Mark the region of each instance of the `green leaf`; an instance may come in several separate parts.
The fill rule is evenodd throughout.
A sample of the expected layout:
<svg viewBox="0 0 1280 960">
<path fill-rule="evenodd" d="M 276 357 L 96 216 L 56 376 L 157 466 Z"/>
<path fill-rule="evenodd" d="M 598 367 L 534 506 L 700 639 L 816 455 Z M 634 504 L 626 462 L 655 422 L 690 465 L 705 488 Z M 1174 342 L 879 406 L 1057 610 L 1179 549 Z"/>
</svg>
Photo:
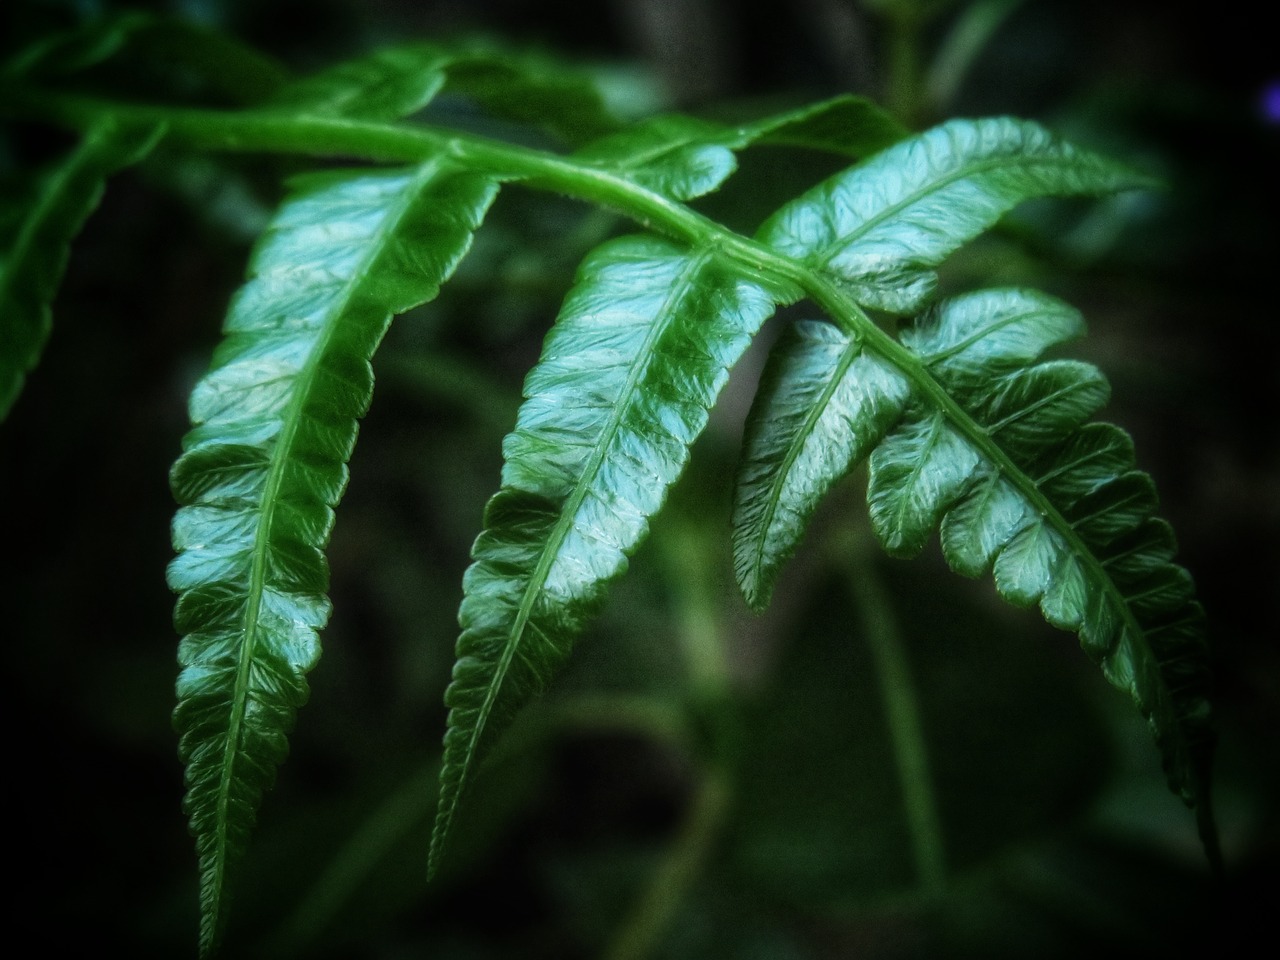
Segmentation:
<svg viewBox="0 0 1280 960">
<path fill-rule="evenodd" d="M 271 109 L 373 121 L 393 121 L 409 115 L 426 106 L 444 85 L 450 56 L 435 45 L 410 44 L 379 49 L 367 56 L 344 62 L 301 79 L 279 90 L 266 106 Z"/>
<path fill-rule="evenodd" d="M 101 199 L 108 176 L 141 160 L 157 142 L 161 131 L 152 127 L 125 127 L 107 118 L 90 129 L 74 152 L 42 179 L 24 216 L 19 219 L 17 233 L 6 246 L 6 252 L 0 264 L 0 421 L 6 418 L 21 391 L 26 375 L 37 365 L 52 327 L 51 306 L 68 261 L 71 243 Z"/>
<path fill-rule="evenodd" d="M 528 51 L 505 49 L 487 41 L 465 40 L 453 43 L 413 42 L 380 48 L 367 55 L 337 64 L 301 79 L 277 92 L 269 104 L 270 108 L 371 121 L 395 121 L 425 108 L 444 90 L 470 99 L 491 115 L 543 127 L 574 144 L 615 129 L 619 122 L 609 114 L 590 76 Z"/>
<path fill-rule="evenodd" d="M 449 69 L 447 90 L 469 98 L 493 116 L 541 128 L 571 146 L 581 145 L 617 129 L 620 123 L 607 107 L 593 75 L 530 49 L 512 49 L 482 38 L 450 47 L 454 55 Z"/>
<path fill-rule="evenodd" d="M 621 574 L 681 470 L 733 363 L 774 307 L 772 297 L 721 259 L 712 247 L 689 251 L 656 238 L 631 236 L 611 241 L 588 256 L 529 377 L 515 430 L 505 439 L 502 486 L 486 508 L 484 528 L 473 549 L 473 563 L 465 576 L 456 665 L 445 699 L 450 709 L 430 870 L 437 867 L 462 794 L 486 752 L 514 713 L 546 685 L 603 597 L 607 582 Z"/>
<path fill-rule="evenodd" d="M 67 30 L 56 32 L 25 45 L 13 56 L 0 63 L 0 76 L 19 77 L 30 79 L 53 77 L 78 72 L 115 56 L 126 44 L 131 34 L 152 24 L 153 16 L 137 11 L 130 11 L 96 18 Z"/>
<path fill-rule="evenodd" d="M 20 76 L 28 80 L 64 79 L 75 75 L 98 96 L 127 77 L 132 80 L 130 91 L 142 87 L 151 95 L 160 83 L 165 94 L 179 92 L 188 97 L 198 90 L 212 92 L 237 104 L 255 104 L 264 100 L 290 79 L 284 67 L 261 52 L 216 29 L 178 17 L 158 15 L 135 10 L 97 15 L 77 27 L 30 44 L 17 56 L 0 66 L 0 75 Z"/>
<path fill-rule="evenodd" d="M 759 236 L 764 243 L 840 281 L 855 300 L 866 306 L 906 314 L 918 310 L 932 293 L 937 281 L 931 269 L 969 240 L 986 230 L 1017 204 L 1038 196 L 1093 195 L 1150 184 L 1149 180 L 1118 163 L 1063 142 L 1035 123 L 1007 118 L 950 121 L 897 144 L 827 180 L 779 210 L 760 227 Z"/>
<path fill-rule="evenodd" d="M 864 351 L 862 343 L 827 323 L 800 321 L 788 328 L 773 348 L 746 423 L 743 450 L 735 483 L 733 517 L 734 564 L 737 580 L 749 604 L 757 611 L 767 607 L 779 567 L 795 550 L 820 500 L 832 485 L 869 454 L 900 415 L 910 390 L 907 378 L 874 354 Z"/>
<path fill-rule="evenodd" d="M 156 16 L 129 34 L 127 44 L 116 56 L 122 68 L 132 71 L 140 65 L 151 71 L 158 78 L 168 77 L 178 90 L 189 95 L 196 90 L 207 91 L 221 101 L 239 105 L 255 105 L 263 103 L 291 80 L 291 73 L 282 63 L 220 30 L 176 16 Z"/>
<path fill-rule="evenodd" d="M 1109 388 L 1099 372 L 1087 364 L 1063 360 L 1034 362 L 1041 351 L 1080 332 L 1076 311 L 1043 295 L 1011 289 L 978 292 L 936 305 L 902 338 L 921 359 L 945 398 L 918 382 L 905 416 L 872 454 L 868 498 L 874 530 L 892 555 L 914 555 L 940 525 L 942 549 L 953 570 L 973 577 L 991 570 L 1000 595 L 1019 606 L 1038 604 L 1048 623 L 1074 632 L 1110 681 L 1131 697 L 1152 726 L 1171 788 L 1199 812 L 1202 835 L 1212 858 L 1217 855 L 1208 812 L 1207 777 L 1213 739 L 1209 724 L 1209 651 L 1189 574 L 1172 562 L 1175 547 L 1168 525 L 1154 516 L 1158 501 L 1150 478 L 1135 469 L 1131 443 L 1118 427 L 1085 423 L 1106 401 Z"/>
<path fill-rule="evenodd" d="M 717 189 L 737 168 L 735 153 L 755 144 L 798 146 L 859 157 L 887 147 L 906 133 L 886 112 L 859 97 L 841 97 L 738 125 L 731 125 L 676 113 L 648 118 L 575 151 L 574 158 L 596 164 L 674 200 L 689 200 Z"/>
<path fill-rule="evenodd" d="M 731 143 L 730 131 L 712 122 L 689 116 L 674 114 L 647 118 L 624 130 L 581 148 L 574 155 L 575 159 L 598 165 L 612 173 L 622 175 L 646 188 L 676 200 L 688 200 L 713 191 L 733 173 L 737 165 Z"/>
<path fill-rule="evenodd" d="M 787 146 L 827 152 L 858 159 L 874 154 L 905 138 L 909 132 L 892 114 L 865 98 L 851 95 L 841 95 L 813 104 L 744 124 L 746 135 L 750 142 L 766 145 Z"/>
<path fill-rule="evenodd" d="M 287 753 L 286 736 L 309 692 L 304 677 L 319 659 L 318 631 L 328 619 L 326 546 L 358 427 L 372 394 L 371 357 L 393 316 L 432 298 L 464 253 L 497 188 L 485 178 L 433 161 L 414 169 L 314 175 L 299 179 L 252 258 L 252 277 L 235 298 L 210 370 L 196 386 L 189 405 L 193 425 L 170 477 L 177 502 L 168 584 L 178 595 L 174 623 L 183 636 L 174 720 L 186 769 L 186 809 L 197 845 L 201 869 L 202 953 L 212 952 L 224 928 L 231 887 L 262 797 Z"/>
<path fill-rule="evenodd" d="M 746 600 L 756 610 L 767 606 L 778 569 L 796 548 L 817 506 L 830 487 L 870 453 L 899 418 L 910 391 L 906 377 L 889 362 L 863 349 L 862 343 L 827 324 L 800 322 L 783 334 L 773 350 L 746 425 L 743 452 L 735 487 L 734 526 L 735 571 Z M 946 325 L 924 323 L 903 333 L 903 341 L 930 355 L 933 366 L 945 370 L 953 381 L 988 378 L 1029 362 L 1050 346 L 1081 335 L 1084 326 L 1077 312 L 1059 301 L 1033 291 L 1009 290 L 953 299 L 948 305 Z M 900 438 L 899 443 L 921 443 L 924 460 L 915 465 L 905 454 L 901 466 L 927 477 L 930 483 L 946 482 L 948 458 L 942 457 L 940 470 L 926 455 L 942 451 L 951 439 L 942 432 L 932 437 Z M 928 510 L 909 523 L 904 514 L 891 527 L 906 541 L 890 543 L 890 550 L 915 553 L 938 519 Z M 1021 381 L 1013 377 L 1004 389 L 1005 403 L 1011 403 Z M 909 509 L 909 497 L 897 506 Z"/>
</svg>

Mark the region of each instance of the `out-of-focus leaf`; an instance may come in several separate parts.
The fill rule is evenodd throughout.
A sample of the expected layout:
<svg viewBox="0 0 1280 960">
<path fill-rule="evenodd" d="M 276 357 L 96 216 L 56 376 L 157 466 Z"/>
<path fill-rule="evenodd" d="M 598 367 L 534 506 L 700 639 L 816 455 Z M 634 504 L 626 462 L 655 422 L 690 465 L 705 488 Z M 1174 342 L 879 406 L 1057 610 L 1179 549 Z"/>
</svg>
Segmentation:
<svg viewBox="0 0 1280 960">
<path fill-rule="evenodd" d="M 849 95 L 737 125 L 678 114 L 661 115 L 647 119 L 577 150 L 575 159 L 590 161 L 675 200 L 689 200 L 715 190 L 737 169 L 736 153 L 755 144 L 789 145 L 860 157 L 882 150 L 906 134 L 888 114 L 866 100 Z"/>
<path fill-rule="evenodd" d="M 371 121 L 389 121 L 403 118 L 429 105 L 443 89 L 470 99 L 491 116 L 526 123 L 546 130 L 570 143 L 582 142 L 617 128 L 618 120 L 610 115 L 590 75 L 529 51 L 506 48 L 484 40 L 464 40 L 452 43 L 413 42 L 381 47 L 366 55 L 312 74 L 278 91 L 268 106 L 281 111 L 299 111 Z"/>
<path fill-rule="evenodd" d="M 595 79 L 589 72 L 573 68 L 556 59 L 533 50 L 512 49 L 490 41 L 476 40 L 456 45 L 449 73 L 448 89 L 472 99 L 491 115 L 531 125 L 544 130 L 571 146 L 580 145 L 616 129 L 620 123 L 606 105 Z"/>
<path fill-rule="evenodd" d="M 87 85 L 109 87 L 128 76 L 152 78 L 146 84 L 153 89 L 158 76 L 187 92 L 199 89 L 215 92 L 237 104 L 259 104 L 289 80 L 288 71 L 272 58 L 220 31 L 181 18 L 156 15 L 140 11 L 125 11 L 94 17 L 79 26 L 30 45 L 0 67 L 0 75 L 18 76 L 25 80 L 77 80 Z"/>
<path fill-rule="evenodd" d="M 1148 720 L 1162 755 L 1171 789 L 1197 810 L 1207 850 L 1215 857 L 1216 841 L 1209 818 L 1208 769 L 1214 740 L 1210 725 L 1208 646 L 1189 574 L 1173 563 L 1174 543 L 1167 524 L 1153 516 L 1158 503 L 1150 478 L 1134 469 L 1131 446 L 1118 427 L 1085 423 L 1105 402 L 1110 391 L 1101 374 L 1090 365 L 1064 360 L 1033 362 L 1041 351 L 1082 329 L 1074 310 L 1041 294 L 991 289 L 937 304 L 902 339 L 919 355 L 950 398 L 944 403 L 917 392 L 903 419 L 872 454 L 868 497 L 874 529 L 891 554 L 914 555 L 940 523 L 943 550 L 953 569 L 973 577 L 991 569 L 1002 597 L 1019 606 L 1038 604 L 1048 623 L 1079 634 L 1081 645 L 1113 684 L 1128 694 Z"/>
<path fill-rule="evenodd" d="M 98 18 L 76 27 L 47 36 L 26 45 L 0 65 L 0 76 L 33 78 L 43 78 L 79 72 L 114 56 L 123 48 L 132 34 L 153 24 L 154 20 L 150 15 L 135 11 Z"/>
<path fill-rule="evenodd" d="M 450 54 L 434 45 L 413 44 L 381 48 L 362 58 L 346 61 L 301 79 L 279 90 L 266 106 L 274 110 L 354 118 L 369 121 L 392 121 L 411 114 L 427 105 L 444 85 Z"/>
<path fill-rule="evenodd" d="M 0 420 L 4 420 L 17 398 L 27 374 L 37 365 L 52 327 L 51 306 L 66 267 L 71 243 L 101 199 L 108 176 L 141 160 L 155 144 L 161 131 L 152 127 L 126 127 L 107 119 L 89 130 L 77 148 L 61 163 L 43 177 L 25 214 L 18 218 L 16 236 L 7 240 L 0 266 Z"/>
<path fill-rule="evenodd" d="M 885 149 L 908 135 L 909 131 L 890 113 L 867 99 L 852 95 L 842 95 L 821 102 L 745 124 L 750 140 L 762 144 L 797 147 L 828 152 L 857 159 L 861 159 Z"/>
</svg>

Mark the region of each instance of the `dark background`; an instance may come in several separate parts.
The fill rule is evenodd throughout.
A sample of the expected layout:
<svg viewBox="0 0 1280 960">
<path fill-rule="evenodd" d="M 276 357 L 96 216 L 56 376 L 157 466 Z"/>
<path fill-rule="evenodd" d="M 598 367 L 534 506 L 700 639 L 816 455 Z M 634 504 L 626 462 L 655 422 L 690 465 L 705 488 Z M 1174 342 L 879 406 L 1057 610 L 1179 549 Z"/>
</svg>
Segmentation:
<svg viewBox="0 0 1280 960">
<path fill-rule="evenodd" d="M 1275 905 L 1263 881 L 1275 873 L 1280 669 L 1274 611 L 1280 591 L 1275 276 L 1280 122 L 1264 110 L 1265 90 L 1280 81 L 1273 29 L 1233 8 L 1039 0 L 1018 3 L 947 99 L 894 99 L 888 3 L 607 2 L 206 2 L 150 6 L 216 23 L 302 72 L 390 41 L 482 31 L 647 76 L 665 106 L 693 111 L 727 103 L 798 103 L 849 90 L 898 104 L 918 127 L 948 116 L 1011 112 L 1156 169 L 1171 188 L 1151 197 L 1034 206 L 948 267 L 946 283 L 1031 282 L 1082 307 L 1091 335 L 1072 352 L 1102 366 L 1114 389 L 1105 417 L 1131 431 L 1210 617 L 1219 709 L 1218 811 L 1228 869 L 1221 883 L 1207 875 L 1188 812 L 1167 793 L 1143 724 L 1066 637 L 946 571 L 933 544 L 914 562 L 872 561 L 913 657 L 941 801 L 952 884 L 938 903 L 913 896 L 910 859 L 868 653 L 856 639 L 866 597 L 817 545 L 798 556 L 769 615 L 753 619 L 734 595 L 727 569 L 725 495 L 743 397 L 732 387 L 670 510 L 550 696 L 550 704 L 592 703 L 601 691 L 660 703 L 683 683 L 670 637 L 688 628 L 688 606 L 714 612 L 729 656 L 738 741 L 733 800 L 651 956 L 759 958 L 1067 956 L 1117 946 L 1130 955 L 1227 954 Z M 454 866 L 431 888 L 423 876 L 461 577 L 527 367 L 583 252 L 613 225 L 554 197 L 508 191 L 481 232 L 475 252 L 436 304 L 396 324 L 376 362 L 380 386 L 364 426 L 330 553 L 335 611 L 287 762 L 264 805 L 227 952 L 230 957 L 603 957 L 684 821 L 703 764 L 647 729 L 535 711 L 510 758 L 495 765 L 462 826 Z M 252 241 L 291 161 L 234 157 L 117 177 L 74 249 L 45 357 L 0 433 L 0 490 L 10 562 L 4 597 L 9 678 L 11 941 L 159 958 L 194 956 L 197 867 L 181 809 L 181 773 L 169 720 L 176 667 L 164 568 L 170 557 L 168 471 L 186 427 L 184 393 L 202 370 Z M 813 170 L 746 162 L 719 209 L 751 209 L 752 198 L 794 195 Z M 0 14 L 7 42 L 100 7 L 19 1 Z M 925 77 L 964 4 L 923 3 L 915 50 Z M 834 530 L 864 536 L 858 476 L 821 517 Z M 57 146 L 16 127 L 4 136 L 11 159 Z"/>
</svg>

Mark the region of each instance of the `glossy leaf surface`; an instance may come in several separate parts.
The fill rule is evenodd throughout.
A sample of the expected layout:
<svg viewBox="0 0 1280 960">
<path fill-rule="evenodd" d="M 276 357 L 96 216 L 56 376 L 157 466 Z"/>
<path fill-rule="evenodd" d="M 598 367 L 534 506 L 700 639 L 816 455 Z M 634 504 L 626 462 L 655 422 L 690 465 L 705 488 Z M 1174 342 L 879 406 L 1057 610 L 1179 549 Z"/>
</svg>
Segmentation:
<svg viewBox="0 0 1280 960">
<path fill-rule="evenodd" d="M 869 454 L 901 414 L 910 390 L 908 380 L 888 363 L 863 350 L 862 343 L 827 323 L 800 321 L 787 330 L 773 348 L 747 422 L 734 492 L 733 535 L 735 574 L 749 604 L 758 611 L 768 604 L 779 567 L 798 545 L 816 507 L 832 485 Z"/>
<path fill-rule="evenodd" d="M 758 232 L 764 243 L 840 280 L 855 299 L 866 306 L 907 314 L 921 308 L 937 285 L 932 269 L 955 250 L 997 222 L 1000 217 L 1022 201 L 1041 196 L 1094 195 L 1142 185 L 1150 181 L 1122 165 L 1060 140 L 1035 123 L 1007 118 L 950 121 L 899 143 L 815 187 L 771 216 Z"/>
<path fill-rule="evenodd" d="M 620 124 L 606 103 L 592 75 L 534 50 L 517 50 L 478 40 L 449 48 L 453 51 L 447 90 L 471 99 L 487 115 L 530 125 L 543 130 L 569 146 L 581 145 L 615 130 Z"/>
<path fill-rule="evenodd" d="M 1048 623 L 1078 633 L 1082 645 L 1112 683 L 1129 694 L 1152 726 L 1172 789 L 1199 811 L 1207 845 L 1211 847 L 1206 775 L 1212 744 L 1209 722 L 1207 642 L 1189 574 L 1173 563 L 1174 545 L 1168 525 L 1154 516 L 1158 501 L 1149 478 L 1135 469 L 1131 444 L 1118 427 L 1086 421 L 1106 402 L 1109 387 L 1091 365 L 1065 360 L 1036 361 L 1041 351 L 1081 332 L 1076 311 L 1046 296 L 1015 290 L 980 291 L 936 305 L 903 338 L 951 400 L 942 404 L 917 390 L 903 419 L 872 454 L 868 496 L 873 526 L 889 553 L 903 557 L 916 553 L 940 525 L 943 551 L 952 568 L 970 577 L 992 571 L 999 594 L 1018 606 L 1038 604 Z"/>
<path fill-rule="evenodd" d="M 496 189 L 487 179 L 433 162 L 405 171 L 328 174 L 300 178 L 254 254 L 249 282 L 236 295 L 210 370 L 196 386 L 189 405 L 193 425 L 170 477 L 179 508 L 174 520 L 169 584 L 178 594 L 174 620 L 182 638 L 175 716 L 187 786 L 185 805 L 198 849 L 201 874 L 202 952 L 212 951 L 224 927 L 231 886 L 261 799 L 287 752 L 286 736 L 308 692 L 305 676 L 320 656 L 317 632 L 329 617 L 325 548 L 347 477 L 347 462 L 372 391 L 371 357 L 393 315 L 431 299 L 462 257 Z"/>
<path fill-rule="evenodd" d="M 516 711 L 549 681 L 603 595 L 606 584 L 622 573 L 680 472 L 732 365 L 773 308 L 773 300 L 761 287 L 739 276 L 710 249 L 685 250 L 655 238 L 630 236 L 611 241 L 588 256 L 526 383 L 516 428 L 505 440 L 501 490 L 490 501 L 465 579 L 456 665 L 446 697 L 450 712 L 441 780 L 442 792 L 432 847 L 432 870 L 437 866 L 462 794 L 489 747 Z"/>
<path fill-rule="evenodd" d="M 113 173 L 142 159 L 159 137 L 155 128 L 123 128 L 108 120 L 89 130 L 74 152 L 41 179 L 30 206 L 18 220 L 17 233 L 7 245 L 0 267 L 0 420 L 4 420 L 20 393 L 27 373 L 37 365 L 52 328 L 51 306 L 64 272 L 72 241 L 101 199 L 106 179 Z"/>
</svg>

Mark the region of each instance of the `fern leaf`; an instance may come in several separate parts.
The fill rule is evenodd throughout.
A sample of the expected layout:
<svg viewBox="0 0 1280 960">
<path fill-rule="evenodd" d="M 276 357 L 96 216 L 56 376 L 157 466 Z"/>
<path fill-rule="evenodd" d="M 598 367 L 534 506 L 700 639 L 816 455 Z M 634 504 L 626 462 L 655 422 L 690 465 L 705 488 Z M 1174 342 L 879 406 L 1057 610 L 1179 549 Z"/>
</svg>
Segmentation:
<svg viewBox="0 0 1280 960">
<path fill-rule="evenodd" d="M 415 170 L 312 175 L 299 180 L 253 256 L 251 280 L 237 294 L 225 324 L 225 338 L 191 397 L 192 428 L 172 472 L 172 487 L 180 506 L 173 523 L 174 556 L 167 578 L 178 595 L 174 622 L 182 635 L 175 721 L 186 771 L 186 808 L 201 863 L 202 953 L 211 953 L 224 927 L 230 886 L 262 798 L 284 756 L 295 713 L 308 697 L 305 676 L 320 656 L 317 633 L 329 617 L 324 549 L 346 481 L 348 460 L 373 388 L 370 359 L 392 316 L 432 298 L 465 251 L 497 188 L 481 177 L 430 161 Z"/>
<path fill-rule="evenodd" d="M 344 62 L 300 79 L 280 89 L 266 106 L 271 109 L 373 121 L 393 121 L 409 115 L 427 105 L 445 83 L 448 57 L 436 47 L 418 44 L 397 46 L 380 49 L 367 56 Z"/>
<path fill-rule="evenodd" d="M 689 200 L 715 190 L 733 173 L 737 165 L 726 129 L 715 123 L 684 115 L 674 114 L 647 118 L 622 131 L 583 147 L 574 154 L 575 159 L 594 164 L 626 177 L 641 186 L 675 200 Z"/>
<path fill-rule="evenodd" d="M 81 71 L 111 58 L 119 53 L 133 33 L 150 26 L 153 21 L 152 16 L 135 10 L 101 16 L 67 30 L 58 31 L 23 46 L 12 56 L 0 63 L 0 76 L 32 79 L 54 77 Z"/>
<path fill-rule="evenodd" d="M 527 51 L 503 49 L 484 41 L 464 41 L 451 44 L 415 42 L 386 47 L 310 75 L 279 91 L 271 105 L 276 108 L 371 121 L 388 121 L 405 117 L 425 107 L 444 89 L 470 98 L 492 116 L 535 124 L 576 145 L 617 128 L 590 76 Z"/>
<path fill-rule="evenodd" d="M 784 333 L 772 352 L 745 427 L 744 448 L 735 485 L 734 526 L 735 570 L 745 597 L 756 610 L 767 605 L 778 569 L 799 543 L 817 505 L 830 487 L 870 453 L 900 416 L 910 391 L 907 379 L 894 366 L 828 323 L 800 322 Z M 1078 312 L 1055 299 L 1032 291 L 1006 290 L 950 301 L 947 326 L 931 331 L 933 364 L 945 367 L 953 380 L 985 378 L 1023 365 L 1051 346 L 1079 336 L 1084 330 Z M 906 552 L 914 552 L 937 520 L 927 517 L 911 526 L 915 537 Z M 922 462 L 914 466 L 933 482 L 944 482 L 945 473 L 933 474 Z M 902 337 L 910 345 L 919 334 L 909 328 Z"/>
<path fill-rule="evenodd" d="M 38 362 L 51 330 L 51 305 L 67 263 L 71 243 L 101 199 L 106 179 L 112 174 L 141 160 L 160 138 L 156 128 L 123 127 L 107 119 L 89 130 L 73 154 L 44 178 L 0 265 L 0 421 L 6 418 L 21 390 L 26 376 Z"/>
<path fill-rule="evenodd" d="M 732 365 L 773 308 L 773 297 L 722 261 L 713 248 L 686 250 L 656 238 L 630 236 L 609 242 L 587 258 L 527 382 L 515 430 L 505 439 L 501 490 L 491 499 L 465 580 L 455 674 L 445 697 L 450 710 L 430 871 L 436 869 L 461 796 L 484 754 L 516 710 L 545 686 L 602 596 L 607 583 L 622 572 L 682 468 Z"/>
<path fill-rule="evenodd" d="M 1212 855 L 1206 788 L 1212 737 L 1209 726 L 1207 645 L 1189 574 L 1172 562 L 1175 547 L 1168 525 L 1154 516 L 1158 501 L 1150 478 L 1134 469 L 1132 445 L 1118 427 L 1086 422 L 1107 400 L 1108 386 L 1098 370 L 1076 361 L 1034 361 L 1041 350 L 1079 331 L 1079 319 L 1067 305 L 1020 291 L 983 291 L 937 304 L 903 338 L 957 407 L 916 391 L 903 418 L 871 455 L 868 499 L 874 528 L 888 551 L 896 555 L 913 555 L 940 525 L 943 551 L 952 568 L 971 577 L 992 570 L 999 594 L 1016 605 L 1037 604 L 1051 625 L 1078 633 L 1082 646 L 1112 683 L 1128 694 L 1150 722 L 1172 790 L 1201 812 L 1201 830 Z"/>
<path fill-rule="evenodd" d="M 125 63 L 130 74 L 153 85 L 178 80 L 186 97 L 212 95 L 219 103 L 256 104 L 263 102 L 288 81 L 288 73 L 283 66 L 265 54 L 216 29 L 175 16 L 155 14 L 137 9 L 112 12 L 101 11 L 69 30 L 56 33 L 24 47 L 14 58 L 0 65 L 0 76 L 20 77 L 29 81 L 60 81 L 78 74 L 77 80 L 100 96 L 118 82 L 112 68 Z"/>
<path fill-rule="evenodd" d="M 867 99 L 852 95 L 841 95 L 804 107 L 750 122 L 743 127 L 745 142 L 796 147 L 826 152 L 858 159 L 874 154 L 907 137 L 909 131 L 890 113 Z"/>
<path fill-rule="evenodd" d="M 1035 123 L 1007 118 L 951 121 L 900 142 L 819 185 L 779 210 L 762 225 L 758 235 L 768 245 L 840 280 L 854 299 L 866 306 L 908 315 L 921 308 L 933 291 L 937 280 L 930 268 L 989 227 L 1014 206 L 1033 197 L 1059 195 L 1093 195 L 1149 184 L 1149 180 L 1124 166 L 1061 141 Z"/>
<path fill-rule="evenodd" d="M 578 150 L 575 159 L 598 164 L 670 199 L 686 201 L 716 190 L 737 168 L 735 153 L 757 143 L 798 146 L 859 157 L 881 150 L 905 135 L 905 131 L 884 110 L 861 98 L 845 96 L 735 126 L 679 114 L 662 115 L 646 119 Z"/>
<path fill-rule="evenodd" d="M 545 131 L 568 145 L 575 147 L 617 130 L 619 123 L 602 96 L 599 84 L 589 72 L 565 64 L 534 50 L 508 48 L 483 39 L 457 45 L 449 68 L 447 90 L 471 99 L 491 116 L 529 125 Z"/>
<path fill-rule="evenodd" d="M 790 325 L 773 348 L 745 426 L 743 451 L 735 483 L 733 515 L 733 551 L 736 577 L 748 603 L 757 611 L 767 607 L 778 570 L 797 546 L 820 500 L 832 485 L 868 454 L 900 415 L 909 393 L 908 381 L 890 365 L 863 349 L 861 342 L 827 323 L 803 321 Z"/>
</svg>

